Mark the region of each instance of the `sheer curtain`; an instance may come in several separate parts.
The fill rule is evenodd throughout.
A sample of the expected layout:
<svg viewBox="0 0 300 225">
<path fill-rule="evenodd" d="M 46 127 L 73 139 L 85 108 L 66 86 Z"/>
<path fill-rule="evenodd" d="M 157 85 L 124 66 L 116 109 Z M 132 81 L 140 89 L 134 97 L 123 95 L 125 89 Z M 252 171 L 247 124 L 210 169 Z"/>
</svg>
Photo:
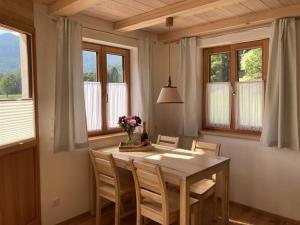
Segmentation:
<svg viewBox="0 0 300 225">
<path fill-rule="evenodd" d="M 127 91 L 127 87 L 126 83 L 108 83 L 107 89 L 108 95 L 108 109 L 107 113 L 108 119 L 108 126 L 109 128 L 113 128 L 118 127 L 118 119 L 119 117 L 124 115 L 128 115 Z"/>
<path fill-rule="evenodd" d="M 199 49 L 197 49 L 197 40 L 195 36 L 191 38 L 187 38 L 181 39 L 179 43 L 180 53 L 180 57 L 179 72 L 183 79 L 183 99 L 184 103 L 183 112 L 183 136 L 197 136 L 200 129 L 200 116 L 201 96 L 198 94 L 201 93 L 201 87 L 199 71 L 201 59 L 200 58 L 201 54 Z"/>
<path fill-rule="evenodd" d="M 299 62 L 299 58 L 297 58 L 296 41 L 296 22 L 295 18 L 284 18 L 275 21 L 273 24 L 273 28 L 272 41 L 270 47 L 269 72 L 268 76 L 266 92 L 265 106 L 263 126 L 261 138 L 262 143 L 267 146 L 275 146 L 281 148 L 285 147 L 295 149 L 299 149 L 299 128 L 299 86 L 299 74 L 297 74 L 297 65 Z"/>
<path fill-rule="evenodd" d="M 65 151 L 71 151 L 77 149 L 83 148 L 88 146 L 87 137 L 88 139 L 85 112 L 84 93 L 84 89 L 82 73 L 82 40 L 81 25 L 67 18 L 59 18 L 57 25 L 57 53 L 56 76 L 55 120 L 54 145 L 54 152 Z"/>
<path fill-rule="evenodd" d="M 225 128 L 230 127 L 231 117 L 231 86 L 230 82 L 211 82 L 207 83 L 207 110 L 206 114 L 207 118 L 207 126 L 211 125 L 217 127 L 223 127 Z"/>
<path fill-rule="evenodd" d="M 99 82 L 84 82 L 84 86 L 85 106 L 87 123 L 87 127 L 88 131 L 98 131 L 102 129 L 102 119 L 101 121 L 102 115 L 101 94 L 101 83 Z"/>
<path fill-rule="evenodd" d="M 236 95 L 236 117 L 237 119 L 236 124 L 237 128 L 256 131 L 261 130 L 262 125 L 262 121 L 264 101 L 264 81 L 250 81 L 248 82 L 236 82 L 236 88 L 237 92 Z"/>
</svg>

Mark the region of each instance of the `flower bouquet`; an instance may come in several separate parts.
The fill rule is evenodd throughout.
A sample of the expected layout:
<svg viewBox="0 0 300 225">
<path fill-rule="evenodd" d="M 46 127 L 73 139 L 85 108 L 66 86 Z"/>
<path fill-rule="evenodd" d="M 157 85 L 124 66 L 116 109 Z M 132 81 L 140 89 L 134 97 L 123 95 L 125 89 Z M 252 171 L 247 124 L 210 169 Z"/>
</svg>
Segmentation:
<svg viewBox="0 0 300 225">
<path fill-rule="evenodd" d="M 119 151 L 122 152 L 131 152 L 146 151 L 150 151 L 153 149 L 151 145 L 147 146 L 143 146 L 141 142 L 134 142 L 132 138 L 134 132 L 136 128 L 136 127 L 141 126 L 141 118 L 137 116 L 120 116 L 118 122 L 119 127 L 123 129 L 127 134 L 128 136 L 127 142 L 121 142 L 119 146 Z"/>
<path fill-rule="evenodd" d="M 136 127 L 141 126 L 141 118 L 137 116 L 120 116 L 118 122 L 119 127 L 123 129 L 127 134 L 128 136 L 127 145 L 129 145 L 134 144 L 132 140 L 132 137 L 134 132 L 136 128 Z"/>
</svg>

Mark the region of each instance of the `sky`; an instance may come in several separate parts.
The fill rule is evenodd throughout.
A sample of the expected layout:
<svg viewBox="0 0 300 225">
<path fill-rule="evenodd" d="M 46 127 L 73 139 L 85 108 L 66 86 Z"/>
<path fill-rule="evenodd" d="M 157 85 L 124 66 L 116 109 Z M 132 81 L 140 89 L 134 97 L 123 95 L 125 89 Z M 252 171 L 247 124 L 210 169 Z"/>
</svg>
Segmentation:
<svg viewBox="0 0 300 225">
<path fill-rule="evenodd" d="M 8 33 L 15 34 L 13 35 L 19 36 L 19 33 L 18 32 L 10 31 L 4 28 L 0 27 L 0 35 L 3 34 Z"/>
</svg>

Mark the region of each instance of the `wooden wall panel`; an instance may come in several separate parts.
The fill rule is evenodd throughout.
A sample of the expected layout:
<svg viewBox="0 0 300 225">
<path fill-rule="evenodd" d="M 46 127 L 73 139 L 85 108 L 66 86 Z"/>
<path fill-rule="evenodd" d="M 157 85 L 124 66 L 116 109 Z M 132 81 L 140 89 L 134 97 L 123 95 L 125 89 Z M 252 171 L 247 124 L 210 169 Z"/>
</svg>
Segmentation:
<svg viewBox="0 0 300 225">
<path fill-rule="evenodd" d="M 25 27 L 28 30 L 33 28 L 34 26 L 33 2 L 32 0 L 0 0 L 0 23 L 7 24 L 11 26 L 16 27 L 20 29 Z"/>
<path fill-rule="evenodd" d="M 0 225 L 23 225 L 36 224 L 38 216 L 38 205 L 36 194 L 38 190 L 36 190 L 36 174 L 37 167 L 35 159 L 35 148 L 29 148 L 0 157 Z"/>
</svg>

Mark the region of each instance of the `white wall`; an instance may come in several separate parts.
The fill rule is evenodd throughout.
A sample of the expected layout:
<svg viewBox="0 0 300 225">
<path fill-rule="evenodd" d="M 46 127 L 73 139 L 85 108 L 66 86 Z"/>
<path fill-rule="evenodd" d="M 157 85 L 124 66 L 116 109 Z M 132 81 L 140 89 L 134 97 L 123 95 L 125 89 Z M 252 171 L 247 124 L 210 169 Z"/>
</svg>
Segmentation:
<svg viewBox="0 0 300 225">
<path fill-rule="evenodd" d="M 209 135 L 205 135 L 200 138 L 206 141 L 221 143 L 221 154 L 231 158 L 230 189 L 230 199 L 237 202 L 276 214 L 298 220 L 300 220 L 300 197 L 299 193 L 300 187 L 300 151 L 295 151 L 287 149 L 265 148 L 258 141 L 232 138 Z M 182 125 L 181 114 L 183 105 L 156 105 L 155 113 L 157 133 L 168 135 L 180 135 Z M 225 35 L 217 37 L 205 38 L 198 40 L 198 46 L 206 47 L 256 40 L 271 37 L 271 27 L 266 27 L 248 31 Z M 160 90 L 167 80 L 167 70 L 168 60 L 167 47 L 160 43 L 156 43 L 154 50 L 154 100 L 156 100 Z M 171 56 L 173 81 L 177 76 L 179 87 L 181 78 L 178 72 L 178 54 L 179 52 L 178 43 L 173 43 Z M 181 143 L 182 147 L 190 149 L 191 145 L 192 139 L 184 136 Z M 298 23 L 298 51 L 300 55 L 300 23 Z"/>
<path fill-rule="evenodd" d="M 55 23 L 48 15 L 47 7 L 39 4 L 35 4 L 34 12 L 36 33 L 37 77 L 38 87 L 39 126 L 40 138 L 40 163 L 42 223 L 44 225 L 53 225 L 83 213 L 89 211 L 89 161 L 87 151 L 77 151 L 53 154 L 53 137 L 55 92 L 56 39 L 55 30 Z M 84 27 L 89 27 L 95 30 L 84 29 L 83 35 L 91 41 L 100 40 L 107 42 L 114 42 L 119 46 L 128 47 L 132 52 L 131 56 L 132 66 L 132 76 L 136 76 L 137 72 L 137 51 L 136 53 L 137 40 L 131 38 L 119 37 L 113 34 L 103 33 L 96 30 L 103 30 L 114 33 L 112 30 L 113 24 L 85 16 L 75 16 L 74 18 L 82 23 Z M 110 139 L 103 139 L 97 142 L 93 141 L 91 147 L 107 146 L 117 144 L 126 137 L 118 136 Z M 141 38 L 150 34 L 143 32 L 134 32 L 126 35 L 136 38 Z M 53 201 L 58 198 L 61 201 L 58 207 L 53 207 Z M 134 99 L 134 103 L 133 112 L 138 111 L 138 101 Z M 132 89 L 133 96 L 136 96 L 136 89 Z M 131 80 L 134 82 L 135 78 Z"/>
</svg>

